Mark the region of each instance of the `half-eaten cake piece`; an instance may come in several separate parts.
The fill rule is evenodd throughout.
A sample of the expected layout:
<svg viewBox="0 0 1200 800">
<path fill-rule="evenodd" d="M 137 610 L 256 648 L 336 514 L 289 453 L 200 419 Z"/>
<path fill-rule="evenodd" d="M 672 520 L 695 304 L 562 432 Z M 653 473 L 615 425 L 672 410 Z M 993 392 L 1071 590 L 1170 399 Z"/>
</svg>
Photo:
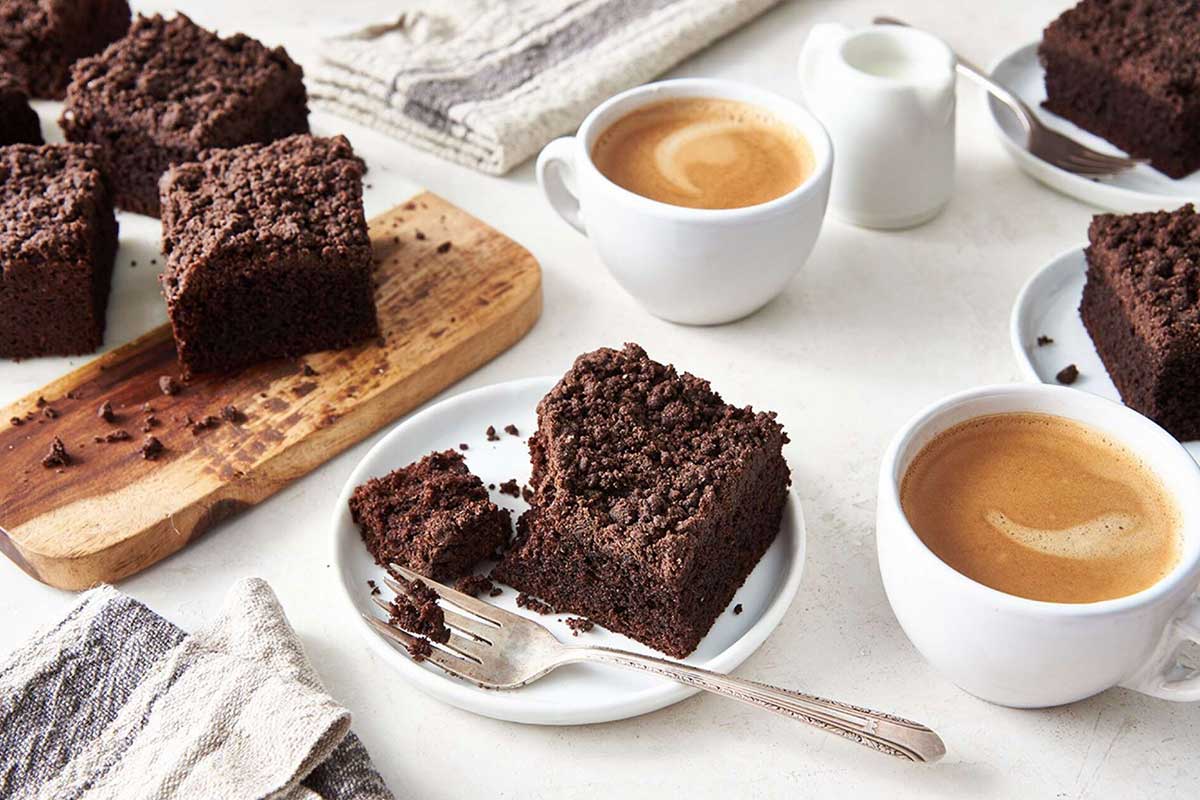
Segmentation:
<svg viewBox="0 0 1200 800">
<path fill-rule="evenodd" d="M 164 273 L 160 277 L 184 377 L 198 373 L 230 371 L 263 360 L 345 347 L 378 334 L 372 282 L 372 252 L 362 203 L 362 178 L 365 167 L 344 137 L 320 138 L 300 134 L 276 142 L 202 152 L 200 161 L 173 166 L 162 180 Z"/>
<path fill-rule="evenodd" d="M 1126 405 L 1154 420 L 1183 442 L 1200 439 L 1200 216 L 1190 203 L 1176 210 L 1122 215 L 1104 214 L 1094 217 L 1089 229 L 1089 245 L 1085 251 L 1088 268 L 1080 309 L 1081 317 L 1109 374 Z"/>
<path fill-rule="evenodd" d="M 493 578 L 548 601 L 557 611 L 580 615 L 677 658 L 693 651 L 774 540 L 779 530 L 791 476 L 781 451 L 788 439 L 773 415 L 727 405 L 705 380 L 653 361 L 635 344 L 621 350 L 603 349 L 584 355 L 538 405 L 538 430 L 530 440 L 533 496 L 530 509 L 519 520 L 517 538 L 493 573 Z"/>
<path fill-rule="evenodd" d="M 492 502 L 482 481 L 469 470 L 461 454 L 452 450 L 430 453 L 418 461 L 380 478 L 373 478 L 355 489 L 349 503 L 352 518 L 360 528 L 367 549 L 382 567 L 394 562 L 441 582 L 450 582 L 469 573 L 481 561 L 491 557 L 508 542 L 512 526 L 509 512 Z"/>
</svg>

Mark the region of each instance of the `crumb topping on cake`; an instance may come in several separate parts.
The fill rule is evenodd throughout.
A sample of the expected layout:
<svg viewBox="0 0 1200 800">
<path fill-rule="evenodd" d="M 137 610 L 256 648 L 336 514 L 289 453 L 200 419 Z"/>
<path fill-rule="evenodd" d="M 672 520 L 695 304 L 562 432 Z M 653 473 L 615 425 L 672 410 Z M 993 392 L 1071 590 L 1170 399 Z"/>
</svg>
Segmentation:
<svg viewBox="0 0 1200 800">
<path fill-rule="evenodd" d="M 1162 211 L 1122 215 L 1104 214 L 1095 216 L 1089 229 L 1090 249 L 1099 247 L 1112 254 L 1111 266 L 1118 274 L 1112 277 L 1128 282 L 1144 321 L 1166 332 L 1200 331 L 1200 215 L 1190 203 L 1172 212 Z"/>
<path fill-rule="evenodd" d="M 7 270 L 12 262 L 19 260 L 37 263 L 60 261 L 71 253 L 81 257 L 90 247 L 89 232 L 92 218 L 97 214 L 95 197 L 106 195 L 96 147 L 80 145 L 12 145 L 0 149 L 0 270 Z"/>
<path fill-rule="evenodd" d="M 276 83 L 284 74 L 301 71 L 281 47 L 271 49 L 242 33 L 223 38 L 195 24 L 183 13 L 168 20 L 160 15 L 138 16 L 126 35 L 100 54 L 77 62 L 72 72 L 73 83 L 88 86 L 89 95 L 108 106 L 122 109 L 130 120 L 149 130 L 192 137 L 200 147 L 221 145 L 211 135 L 230 118 L 247 110 L 261 88 Z"/>
<path fill-rule="evenodd" d="M 1200 37 L 1200 0 L 1085 0 L 1062 14 L 1047 28 L 1046 37 L 1073 41 L 1093 58 L 1116 65 L 1121 73 L 1137 77 L 1137 81 L 1161 96 L 1182 98 L 1200 93 L 1200 49 L 1196 46 Z"/>
<path fill-rule="evenodd" d="M 773 414 L 727 405 L 707 381 L 651 360 L 640 346 L 627 343 L 622 350 L 602 349 L 580 356 L 565 377 L 539 404 L 540 429 L 531 447 L 544 453 L 548 466 L 535 463 L 534 486 L 538 505 L 546 505 L 559 495 L 587 507 L 602 519 L 610 520 L 613 544 L 640 558 L 661 538 L 689 535 L 689 520 L 711 504 L 715 485 L 741 470 L 749 454 L 783 433 Z"/>
</svg>

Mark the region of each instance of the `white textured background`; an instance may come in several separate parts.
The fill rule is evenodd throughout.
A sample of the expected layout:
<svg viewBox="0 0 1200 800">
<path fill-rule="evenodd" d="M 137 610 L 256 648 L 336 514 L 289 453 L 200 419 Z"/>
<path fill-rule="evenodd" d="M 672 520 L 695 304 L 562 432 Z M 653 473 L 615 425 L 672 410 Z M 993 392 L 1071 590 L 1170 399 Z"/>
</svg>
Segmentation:
<svg viewBox="0 0 1200 800">
<path fill-rule="evenodd" d="M 648 316 L 611 281 L 584 239 L 558 220 L 538 196 L 530 163 L 503 179 L 480 176 L 325 115 L 312 118 L 317 133 L 346 132 L 370 164 L 368 215 L 386 210 L 419 184 L 441 194 L 532 249 L 544 268 L 546 311 L 527 339 L 447 393 L 514 378 L 562 372 L 579 352 L 628 340 L 641 342 L 654 357 L 707 376 L 729 400 L 777 410 L 793 441 L 787 451 L 809 522 L 809 561 L 801 593 L 780 628 L 739 671 L 741 675 L 905 714 L 936 726 L 949 745 L 949 757 L 935 768 L 905 766 L 780 718 L 713 697 L 699 696 L 640 719 L 589 727 L 536 729 L 479 718 L 431 701 L 399 681 L 364 650 L 352 621 L 332 614 L 327 521 L 338 490 L 374 437 L 121 587 L 187 629 L 201 624 L 236 577 L 258 575 L 272 583 L 331 691 L 354 711 L 356 728 L 399 797 L 1025 797 L 1195 797 L 1200 791 L 1200 712 L 1117 689 L 1069 707 L 1043 711 L 1011 711 L 977 701 L 941 679 L 918 656 L 894 622 L 878 577 L 873 540 L 874 491 L 879 457 L 892 432 L 921 406 L 947 393 L 984 383 L 1018 379 L 1007 337 L 1008 313 L 1021 282 L 1052 257 L 1083 240 L 1091 210 L 1032 182 L 1014 168 L 992 136 L 980 92 L 960 83 L 958 174 L 954 200 L 932 224 L 902 233 L 869 232 L 829 221 L 804 273 L 769 307 L 736 325 L 703 329 L 672 326 Z M 850 2 L 789 2 L 675 70 L 673 75 L 734 77 L 798 97 L 793 62 L 810 23 L 831 19 L 859 25 L 878 12 L 894 14 L 942 35 L 968 58 L 985 64 L 1029 40 L 1068 3 L 1058 0 L 994 3 L 893 0 L 890 4 Z M 332 26 L 387 14 L 388 4 L 354 0 L 231 1 L 180 2 L 200 24 L 284 44 L 302 62 L 312 57 L 312 37 Z M 165 318 L 149 261 L 157 247 L 157 223 L 125 214 L 107 341 L 122 342 Z M 0 654 L 72 604 L 73 596 L 37 584 L 0 558 Z M 65 360 L 0 363 L 0 402 L 15 399 L 68 368 Z M 44 126 L 58 114 L 54 104 L 41 104 Z M 140 11 L 170 7 L 134 1 Z"/>
</svg>

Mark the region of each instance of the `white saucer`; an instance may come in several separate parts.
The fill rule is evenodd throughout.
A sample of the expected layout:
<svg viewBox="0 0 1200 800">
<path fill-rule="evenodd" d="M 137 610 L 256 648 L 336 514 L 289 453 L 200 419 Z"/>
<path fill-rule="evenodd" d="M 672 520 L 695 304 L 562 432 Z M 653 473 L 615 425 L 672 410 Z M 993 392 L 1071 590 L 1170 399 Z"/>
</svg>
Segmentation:
<svg viewBox="0 0 1200 800">
<path fill-rule="evenodd" d="M 996 131 L 1005 148 L 1021 168 L 1033 177 L 1054 189 L 1100 208 L 1120 212 L 1174 209 L 1190 201 L 1200 201 L 1200 172 L 1175 180 L 1147 166 L 1139 166 L 1113 177 L 1101 181 L 1085 178 L 1052 166 L 1030 154 L 1024 147 L 1024 132 L 1013 113 L 999 101 L 989 96 L 989 106 Z M 1048 126 L 1097 151 L 1118 154 L 1123 152 L 1106 141 L 1045 110 L 1040 104 L 1045 100 L 1044 71 L 1037 57 L 1037 43 L 1021 47 L 1001 58 L 990 71 L 992 77 L 1026 102 Z"/>
<path fill-rule="evenodd" d="M 1072 387 L 1120 402 L 1120 395 L 1108 374 L 1079 315 L 1079 310 L 1086 274 L 1086 262 L 1081 245 L 1063 253 L 1034 275 L 1025 285 L 1019 294 L 1011 316 L 1010 338 L 1022 375 L 1028 380 L 1057 385 L 1056 374 L 1068 364 L 1075 364 L 1080 374 Z M 1183 444 L 1195 458 L 1200 461 L 1200 440 Z M 1054 341 L 1044 346 L 1037 346 L 1038 336 L 1048 336 Z"/>
<path fill-rule="evenodd" d="M 536 378 L 489 386 L 455 396 L 420 412 L 395 427 L 371 449 L 350 476 L 333 515 L 333 558 L 346 624 L 359 627 L 369 647 L 403 678 L 433 697 L 473 713 L 504 720 L 540 724 L 586 724 L 622 719 L 653 711 L 682 700 L 697 691 L 668 680 L 609 667 L 581 664 L 569 665 L 522 689 L 504 692 L 488 691 L 450 677 L 431 665 L 418 664 L 373 631 L 360 617 L 360 612 L 377 613 L 366 584 L 368 578 L 380 583 L 384 573 L 368 554 L 346 506 L 354 488 L 371 477 L 381 476 L 434 450 L 470 445 L 465 453 L 469 467 L 487 483 L 498 484 L 513 477 L 523 484 L 529 476 L 529 460 L 525 437 L 535 429 L 535 405 L 556 382 L 550 378 Z M 799 499 L 791 492 L 779 536 L 687 662 L 724 673 L 734 669 L 755 651 L 781 620 L 799 587 L 805 555 L 805 528 Z M 621 635 L 596 628 L 575 638 L 563 622 L 564 614 L 541 616 L 515 606 L 516 591 L 504 586 L 504 594 L 488 601 L 540 622 L 566 643 L 608 646 L 661 655 Z M 511 423 L 519 427 L 520 438 L 501 432 L 499 442 L 487 442 L 484 430 L 491 424 L 498 432 Z M 525 510 L 525 503 L 493 491 L 494 501 L 515 511 Z M 744 606 L 741 615 L 731 613 L 735 604 Z"/>
</svg>

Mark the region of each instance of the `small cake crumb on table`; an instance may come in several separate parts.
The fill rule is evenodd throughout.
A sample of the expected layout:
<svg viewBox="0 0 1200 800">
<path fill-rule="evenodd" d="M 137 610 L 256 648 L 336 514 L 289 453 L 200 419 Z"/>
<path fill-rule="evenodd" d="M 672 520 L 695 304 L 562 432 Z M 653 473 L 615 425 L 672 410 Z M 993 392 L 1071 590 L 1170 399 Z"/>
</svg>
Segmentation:
<svg viewBox="0 0 1200 800">
<path fill-rule="evenodd" d="M 540 615 L 546 615 L 555 613 L 553 607 L 547 603 L 525 592 L 520 592 L 515 600 L 518 607 L 526 608 Z"/>
<path fill-rule="evenodd" d="M 1075 383 L 1079 376 L 1079 370 L 1075 364 L 1070 364 L 1057 372 L 1056 379 L 1060 384 L 1069 385 Z"/>
<path fill-rule="evenodd" d="M 574 617 L 569 618 L 565 621 L 566 625 L 572 630 L 572 636 L 578 636 L 581 631 L 585 633 L 591 631 L 594 627 L 594 622 L 585 618 Z"/>
<path fill-rule="evenodd" d="M 463 593 L 473 597 L 477 597 L 485 592 L 490 593 L 494 586 L 493 582 L 486 576 L 478 575 L 466 575 L 458 579 L 455 583 L 454 588 Z"/>
</svg>

